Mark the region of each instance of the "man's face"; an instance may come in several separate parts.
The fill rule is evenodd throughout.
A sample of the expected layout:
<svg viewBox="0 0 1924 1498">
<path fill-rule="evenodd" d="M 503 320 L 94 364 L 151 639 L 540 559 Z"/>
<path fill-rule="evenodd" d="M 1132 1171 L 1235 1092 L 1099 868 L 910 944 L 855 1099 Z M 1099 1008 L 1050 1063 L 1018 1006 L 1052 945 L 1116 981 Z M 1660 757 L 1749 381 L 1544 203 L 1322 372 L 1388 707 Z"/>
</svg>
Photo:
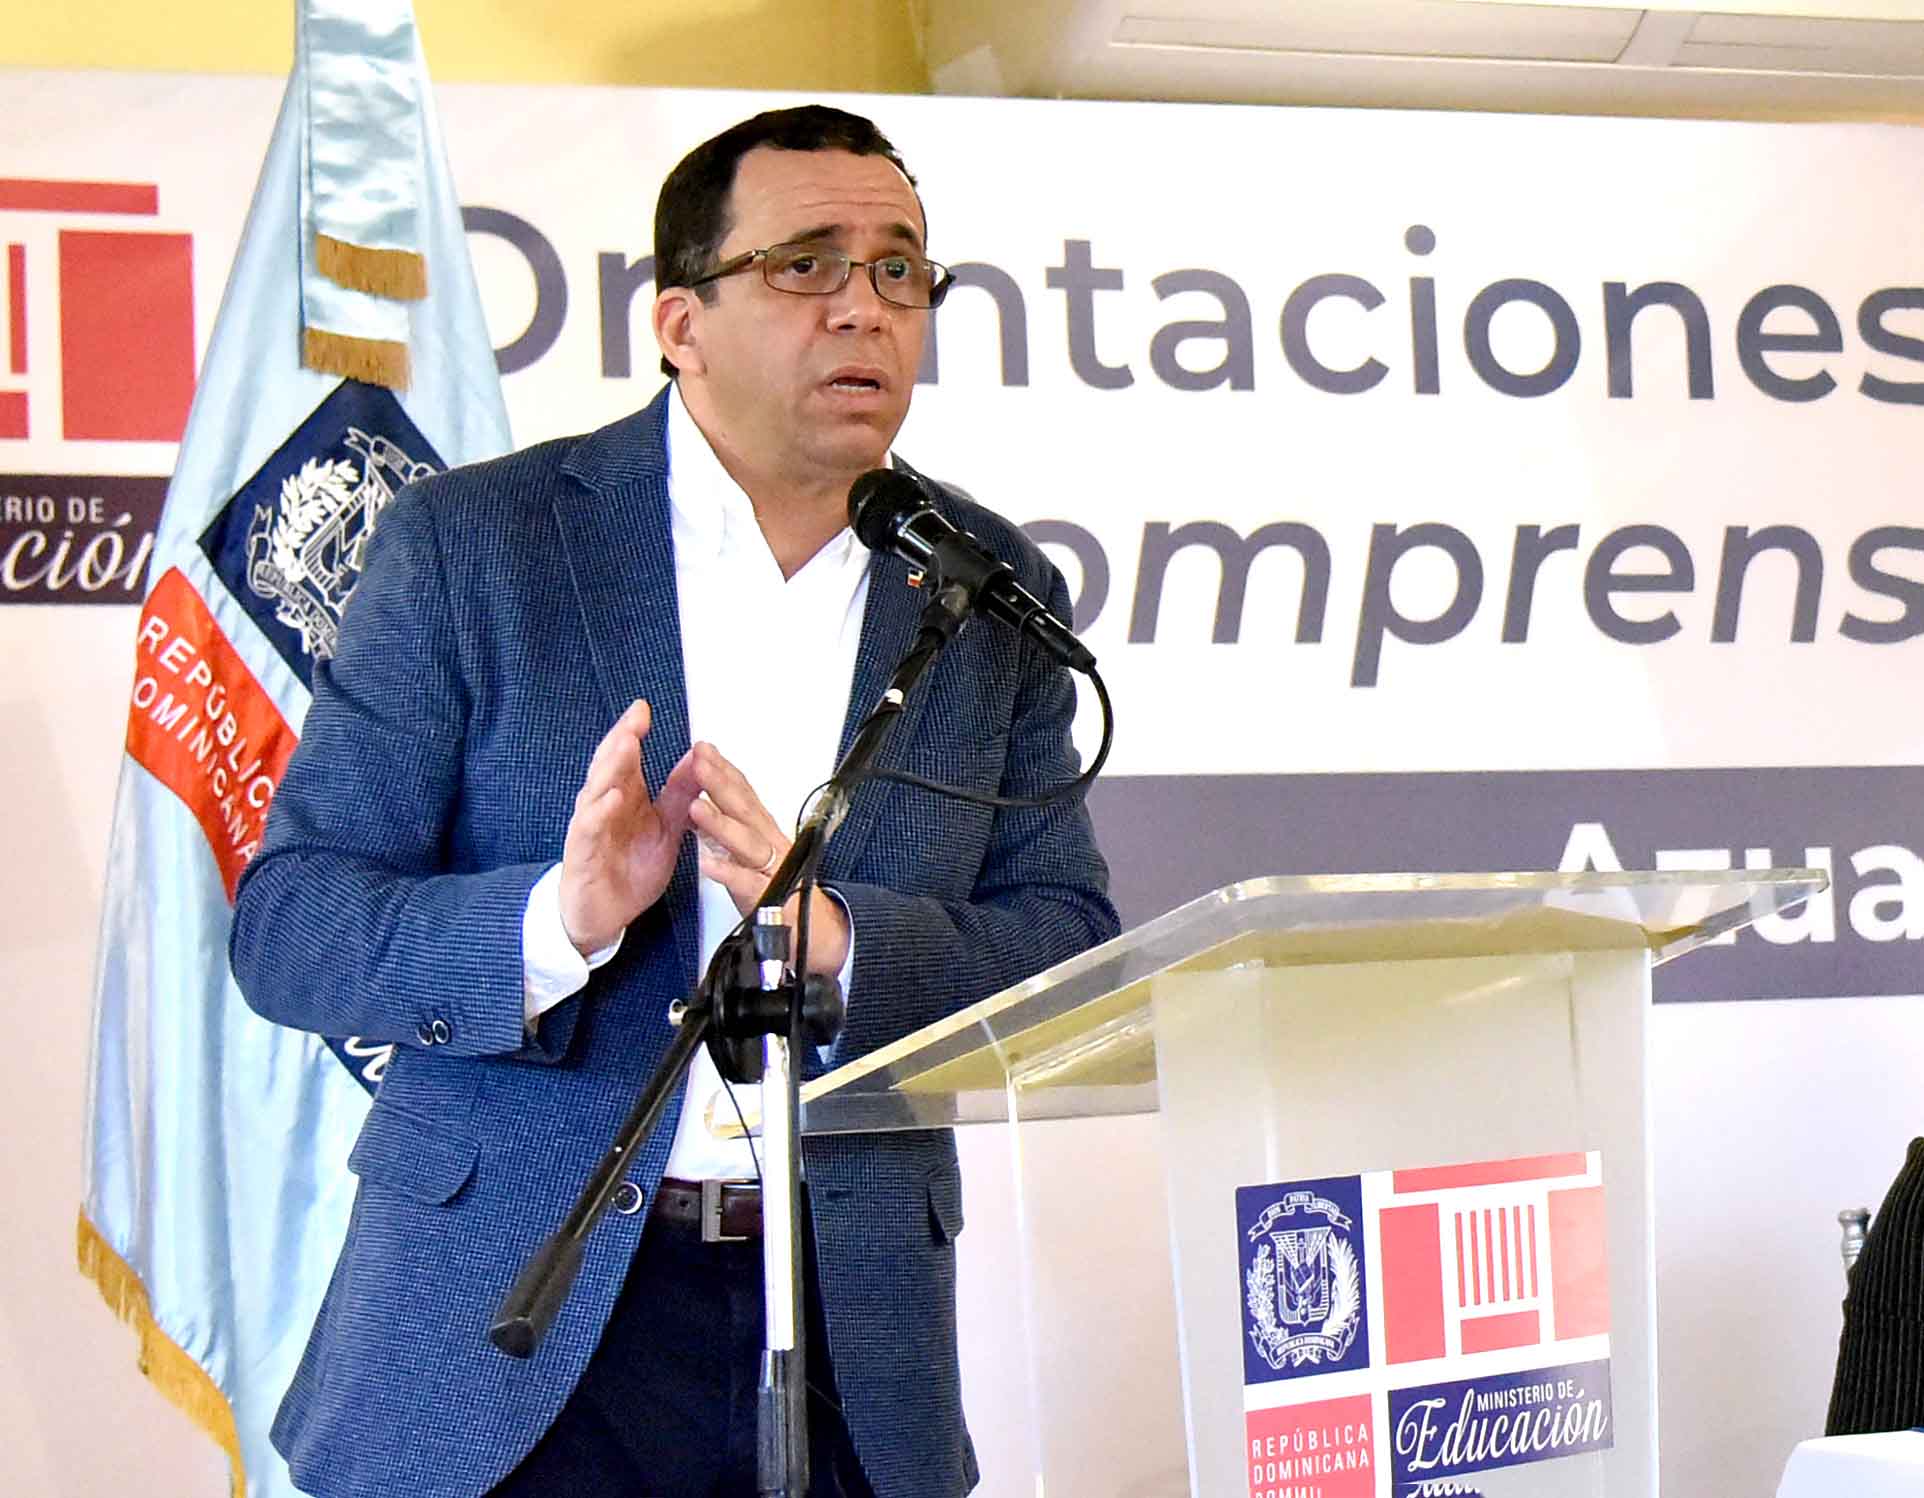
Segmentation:
<svg viewBox="0 0 1924 1498">
<path fill-rule="evenodd" d="M 796 295 L 769 288 L 757 267 L 714 283 L 715 301 L 697 311 L 705 393 L 719 431 L 710 434 L 753 469 L 798 484 L 837 482 L 884 463 L 889 445 L 907 414 L 929 314 L 882 301 L 863 268 L 854 267 L 844 288 L 827 296 Z M 925 252 L 923 218 L 913 188 L 889 160 L 839 151 L 799 152 L 759 148 L 741 158 L 731 195 L 731 228 L 720 249 L 718 263 L 745 252 L 798 241 L 816 242 L 863 261 L 901 251 Z"/>
</svg>

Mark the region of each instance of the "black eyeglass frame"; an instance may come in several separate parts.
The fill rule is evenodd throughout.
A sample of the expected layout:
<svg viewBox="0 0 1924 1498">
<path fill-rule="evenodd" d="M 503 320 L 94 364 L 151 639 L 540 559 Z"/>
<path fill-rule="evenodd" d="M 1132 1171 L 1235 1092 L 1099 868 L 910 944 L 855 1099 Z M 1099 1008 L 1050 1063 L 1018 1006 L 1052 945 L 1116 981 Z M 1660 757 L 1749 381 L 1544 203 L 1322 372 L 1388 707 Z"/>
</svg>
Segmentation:
<svg viewBox="0 0 1924 1498">
<path fill-rule="evenodd" d="M 948 266 L 911 252 L 898 252 L 866 261 L 858 260 L 831 246 L 802 241 L 792 241 L 742 253 L 722 263 L 712 271 L 687 283 L 693 289 L 741 273 L 757 263 L 762 264 L 764 284 L 777 291 L 798 296 L 832 296 L 845 288 L 854 269 L 859 266 L 864 269 L 878 298 L 903 310 L 933 310 L 940 305 L 955 282 L 954 273 Z M 827 260 L 840 260 L 844 266 L 842 276 L 834 286 L 818 291 L 805 291 L 775 284 L 767 275 L 768 257 L 778 251 L 788 249 L 803 250 Z M 933 275 L 927 305 L 903 303 L 891 296 L 878 280 L 877 267 L 888 260 L 915 258 L 928 266 Z"/>
</svg>

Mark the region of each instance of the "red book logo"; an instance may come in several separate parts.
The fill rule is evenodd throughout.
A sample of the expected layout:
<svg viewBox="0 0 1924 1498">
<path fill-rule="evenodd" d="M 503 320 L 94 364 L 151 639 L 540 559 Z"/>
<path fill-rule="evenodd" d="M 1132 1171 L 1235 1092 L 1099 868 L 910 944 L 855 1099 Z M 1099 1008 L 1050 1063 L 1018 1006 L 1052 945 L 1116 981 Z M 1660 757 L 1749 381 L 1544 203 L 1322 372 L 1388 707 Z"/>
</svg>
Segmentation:
<svg viewBox="0 0 1924 1498">
<path fill-rule="evenodd" d="M 1393 1364 L 1565 1341 L 1609 1331 L 1607 1222 L 1599 1159 L 1594 1155 L 1568 1154 L 1392 1173 L 1392 1199 L 1379 1213 L 1386 1362 Z"/>
<path fill-rule="evenodd" d="M 6 244 L 6 361 L 0 380 L 0 439 L 25 439 L 30 433 L 31 319 L 29 288 L 34 279 L 56 273 L 61 433 L 66 440 L 179 441 L 194 387 L 194 324 L 191 235 L 147 230 L 59 227 L 51 256 L 43 254 L 28 219 L 20 226 L 25 237 Z M 151 184 L 0 179 L 0 214 L 57 214 L 65 217 L 152 216 L 158 212 L 158 189 Z"/>
</svg>

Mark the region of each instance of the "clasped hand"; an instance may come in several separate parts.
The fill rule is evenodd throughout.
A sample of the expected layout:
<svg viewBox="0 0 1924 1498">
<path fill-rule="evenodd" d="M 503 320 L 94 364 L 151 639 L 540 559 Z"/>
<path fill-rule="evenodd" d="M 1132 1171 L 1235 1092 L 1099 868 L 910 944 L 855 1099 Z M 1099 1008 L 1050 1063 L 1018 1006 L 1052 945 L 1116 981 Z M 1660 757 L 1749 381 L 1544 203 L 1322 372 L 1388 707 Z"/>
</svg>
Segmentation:
<svg viewBox="0 0 1924 1498">
<path fill-rule="evenodd" d="M 700 874 L 724 886 L 740 912 L 749 913 L 791 844 L 744 775 L 711 744 L 695 743 L 675 766 L 658 793 L 651 796 L 643 772 L 642 745 L 652 721 L 649 703 L 640 699 L 627 709 L 597 746 L 577 796 L 564 842 L 560 894 L 563 925 L 575 947 L 585 955 L 610 946 L 631 922 L 660 898 L 673 874 L 684 836 L 698 834 Z M 811 911 L 809 969 L 822 973 L 838 973 L 848 953 L 849 929 L 840 904 L 816 891 Z M 786 907 L 790 925 L 796 920 L 798 901 L 792 896 Z"/>
</svg>

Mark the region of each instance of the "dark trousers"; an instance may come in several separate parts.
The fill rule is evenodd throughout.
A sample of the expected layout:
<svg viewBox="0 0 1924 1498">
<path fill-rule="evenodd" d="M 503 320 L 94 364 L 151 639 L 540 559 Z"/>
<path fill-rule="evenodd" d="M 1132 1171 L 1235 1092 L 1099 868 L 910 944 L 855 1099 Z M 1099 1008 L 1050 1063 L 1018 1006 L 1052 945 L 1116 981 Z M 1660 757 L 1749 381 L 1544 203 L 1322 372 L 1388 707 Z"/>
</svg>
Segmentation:
<svg viewBox="0 0 1924 1498">
<path fill-rule="evenodd" d="M 600 1343 L 556 1422 L 489 1498 L 752 1498 L 756 1493 L 756 1397 L 764 1335 L 761 1241 L 704 1244 L 695 1227 L 650 1220 Z M 810 1498 L 872 1498 L 844 1422 L 830 1364 L 807 1217 L 804 1226 L 811 1473 Z"/>
<path fill-rule="evenodd" d="M 1850 1275 L 1837 1367 L 1826 1427 L 1828 1436 L 1889 1431 L 1924 1425 L 1924 1137 L 1911 1143 L 1904 1164 L 1872 1222 L 1863 1249 Z"/>
</svg>

